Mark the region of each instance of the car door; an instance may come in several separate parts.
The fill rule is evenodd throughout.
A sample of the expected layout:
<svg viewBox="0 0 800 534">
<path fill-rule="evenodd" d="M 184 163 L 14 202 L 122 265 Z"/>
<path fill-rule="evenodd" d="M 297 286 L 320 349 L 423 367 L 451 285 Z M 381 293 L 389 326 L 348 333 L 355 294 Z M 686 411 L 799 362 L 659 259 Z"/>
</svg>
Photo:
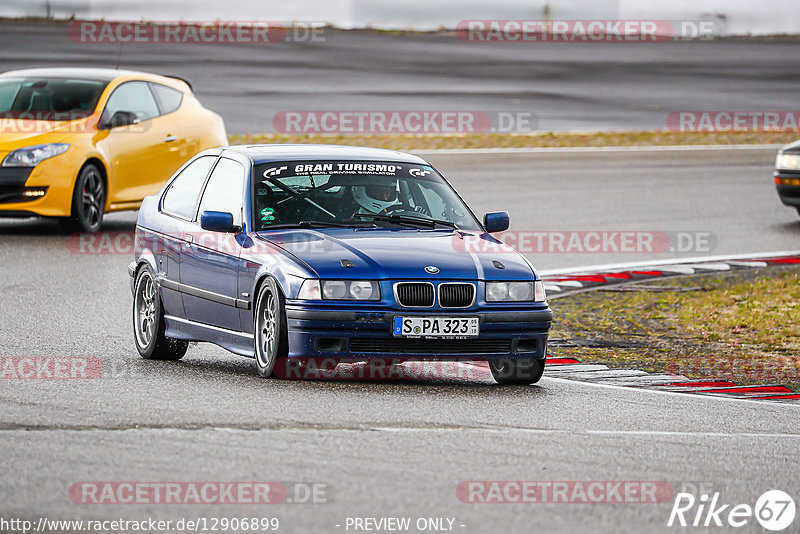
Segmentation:
<svg viewBox="0 0 800 534">
<path fill-rule="evenodd" d="M 187 224 L 186 237 L 180 263 L 180 275 L 185 313 L 188 319 L 195 322 L 240 332 L 239 307 L 246 306 L 247 302 L 238 295 L 239 256 L 241 248 L 238 239 L 243 238 L 244 234 L 204 231 L 199 224 L 203 211 L 219 211 L 233 214 L 234 226 L 242 226 L 244 187 L 247 172 L 243 163 L 222 156 L 209 176 L 195 219 Z"/>
<path fill-rule="evenodd" d="M 176 139 L 170 142 L 170 149 L 180 155 L 180 159 L 184 161 L 193 155 L 209 147 L 200 145 L 200 134 L 207 131 L 208 125 L 202 122 L 198 123 L 195 112 L 191 105 L 191 98 L 177 89 L 153 82 L 149 84 L 158 104 L 162 116 L 168 118 L 172 123 L 171 136 Z M 183 104 L 188 100 L 188 105 Z"/>
<path fill-rule="evenodd" d="M 159 243 L 153 247 L 158 265 L 162 301 L 166 315 L 182 318 L 186 318 L 180 282 L 180 258 L 184 252 L 187 226 L 195 215 L 203 187 L 210 172 L 217 160 L 217 156 L 210 155 L 199 157 L 184 167 L 166 190 L 161 201 L 160 210 L 164 216 L 158 235 Z"/>
<path fill-rule="evenodd" d="M 121 84 L 113 91 L 106 104 L 100 120 L 102 131 L 107 137 L 102 141 L 110 162 L 110 173 L 109 194 L 112 205 L 139 201 L 143 198 L 156 192 L 163 184 L 185 161 L 186 153 L 181 147 L 175 134 L 175 125 L 171 116 L 162 114 L 149 84 L 143 81 L 130 81 Z M 111 118 L 119 111 L 134 112 L 139 123 L 113 127 Z"/>
</svg>

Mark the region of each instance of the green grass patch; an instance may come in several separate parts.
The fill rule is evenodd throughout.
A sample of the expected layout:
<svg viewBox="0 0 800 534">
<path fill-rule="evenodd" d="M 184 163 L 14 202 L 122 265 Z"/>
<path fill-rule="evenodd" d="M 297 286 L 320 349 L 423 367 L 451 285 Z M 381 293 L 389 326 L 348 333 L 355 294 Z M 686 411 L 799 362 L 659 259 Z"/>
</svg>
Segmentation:
<svg viewBox="0 0 800 534">
<path fill-rule="evenodd" d="M 249 134 L 229 135 L 230 144 L 271 144 L 302 143 L 335 144 L 373 147 L 409 151 L 427 149 L 502 148 L 537 148 L 576 147 L 629 146 L 707 145 L 712 144 L 788 144 L 798 137 L 797 133 L 773 132 L 683 132 L 661 131 L 631 131 L 625 132 L 571 133 L 494 134 L 484 133 L 451 135 L 403 134 L 344 134 L 334 135 L 312 134 Z"/>
<path fill-rule="evenodd" d="M 682 374 L 694 378 L 721 378 L 744 384 L 781 383 L 800 391 L 800 270 L 796 266 L 734 271 L 724 274 L 677 277 L 583 293 L 552 301 L 555 315 L 551 337 L 555 342 L 550 352 L 553 356 L 578 358 L 585 363 L 604 363 L 615 368 L 635 368 L 653 372 Z"/>
</svg>

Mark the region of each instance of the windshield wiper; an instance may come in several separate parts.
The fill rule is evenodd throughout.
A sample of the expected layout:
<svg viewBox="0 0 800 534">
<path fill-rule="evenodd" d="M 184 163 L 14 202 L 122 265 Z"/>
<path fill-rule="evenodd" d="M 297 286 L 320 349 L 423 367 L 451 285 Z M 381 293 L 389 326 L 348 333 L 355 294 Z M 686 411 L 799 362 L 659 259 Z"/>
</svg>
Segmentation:
<svg viewBox="0 0 800 534">
<path fill-rule="evenodd" d="M 374 228 L 375 224 L 363 223 L 347 223 L 332 221 L 325 221 L 305 220 L 294 223 L 285 223 L 274 225 L 262 225 L 259 231 L 278 229 L 307 228 Z"/>
<path fill-rule="evenodd" d="M 333 221 L 304 220 L 299 222 L 298 225 L 302 227 L 319 227 L 342 228 L 364 228 L 375 227 L 375 224 L 363 223 L 348 223 Z"/>
<path fill-rule="evenodd" d="M 458 228 L 457 224 L 446 220 L 432 219 L 394 215 L 370 214 L 354 214 L 353 217 L 392 222 L 403 224 L 420 225 L 433 228 L 438 224 L 441 225 L 456 229 Z"/>
</svg>

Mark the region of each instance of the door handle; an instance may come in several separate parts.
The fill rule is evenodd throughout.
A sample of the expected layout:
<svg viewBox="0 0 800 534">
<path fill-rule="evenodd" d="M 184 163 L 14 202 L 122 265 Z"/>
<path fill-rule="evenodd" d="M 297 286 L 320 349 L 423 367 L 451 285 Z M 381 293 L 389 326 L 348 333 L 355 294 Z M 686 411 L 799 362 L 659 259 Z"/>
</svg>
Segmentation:
<svg viewBox="0 0 800 534">
<path fill-rule="evenodd" d="M 177 138 L 177 137 L 173 135 L 169 134 L 164 138 L 164 142 L 172 142 L 178 139 Z"/>
<path fill-rule="evenodd" d="M 193 243 L 193 239 L 194 239 L 192 234 L 187 234 L 185 238 L 185 241 L 188 247 L 191 247 Z"/>
</svg>

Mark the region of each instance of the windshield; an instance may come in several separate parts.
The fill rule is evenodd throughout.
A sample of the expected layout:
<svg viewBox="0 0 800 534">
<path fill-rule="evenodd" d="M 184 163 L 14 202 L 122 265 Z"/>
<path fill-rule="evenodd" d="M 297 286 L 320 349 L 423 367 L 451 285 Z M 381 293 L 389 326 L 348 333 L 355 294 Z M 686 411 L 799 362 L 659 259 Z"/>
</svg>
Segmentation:
<svg viewBox="0 0 800 534">
<path fill-rule="evenodd" d="M 93 112 L 107 82 L 94 80 L 59 78 L 0 78 L 0 117 L 44 121 L 58 121 L 73 120 L 85 117 Z"/>
<path fill-rule="evenodd" d="M 259 230 L 290 226 L 372 226 L 435 227 L 439 226 L 469 230 L 480 230 L 480 226 L 471 212 L 455 192 L 433 168 L 427 165 L 387 162 L 363 161 L 325 161 L 272 162 L 255 166 L 256 181 L 254 195 L 256 226 Z"/>
</svg>

